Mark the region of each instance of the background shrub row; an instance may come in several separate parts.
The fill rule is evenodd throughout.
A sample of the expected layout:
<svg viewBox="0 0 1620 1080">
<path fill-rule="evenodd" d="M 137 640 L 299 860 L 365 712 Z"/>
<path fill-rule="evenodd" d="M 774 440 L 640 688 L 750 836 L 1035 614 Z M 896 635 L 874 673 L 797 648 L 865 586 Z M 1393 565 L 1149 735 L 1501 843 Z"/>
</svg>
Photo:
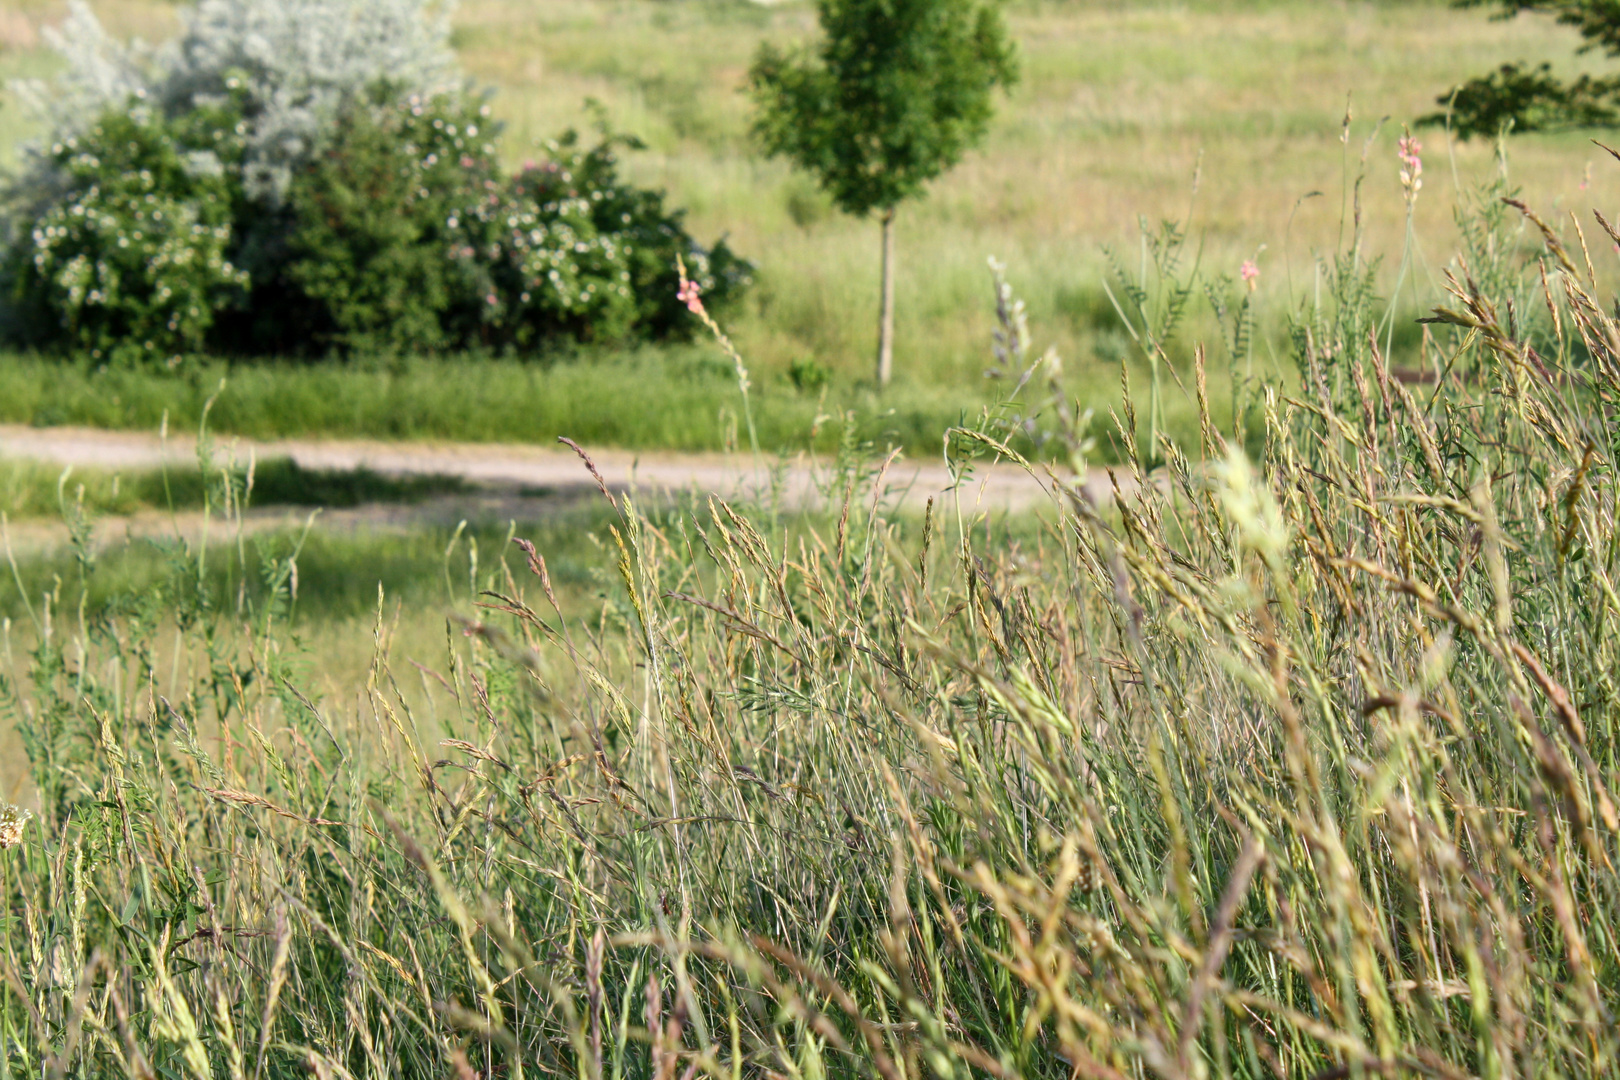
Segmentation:
<svg viewBox="0 0 1620 1080">
<path fill-rule="evenodd" d="M 254 99 L 228 80 L 229 92 L 165 112 L 140 93 L 50 146 L 11 192 L 3 267 L 8 335 L 26 345 L 119 364 L 175 365 L 188 353 L 303 355 L 533 350 L 554 342 L 668 338 L 690 333 L 696 322 L 676 296 L 678 255 L 714 310 L 737 298 L 750 282 L 753 268 L 720 240 L 708 249 L 697 244 L 661 193 L 627 184 L 617 173 L 617 152 L 640 144 L 607 131 L 589 148 L 571 131 L 547 146 L 544 158 L 509 175 L 501 166 L 488 106 L 464 93 L 417 93 L 378 82 L 345 97 L 328 118 L 318 148 L 298 162 L 283 190 L 268 192 L 250 182 Z"/>
</svg>

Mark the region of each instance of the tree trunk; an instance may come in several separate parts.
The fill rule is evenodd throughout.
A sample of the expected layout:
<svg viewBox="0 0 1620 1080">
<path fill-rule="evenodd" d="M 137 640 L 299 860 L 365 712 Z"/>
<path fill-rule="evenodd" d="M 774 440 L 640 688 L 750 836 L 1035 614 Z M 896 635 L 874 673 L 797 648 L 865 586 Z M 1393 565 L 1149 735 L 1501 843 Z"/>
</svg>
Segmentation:
<svg viewBox="0 0 1620 1080">
<path fill-rule="evenodd" d="M 882 293 L 879 340 L 876 373 L 878 388 L 886 387 L 891 379 L 894 329 L 894 228 L 895 208 L 891 206 L 884 209 L 881 219 L 882 229 Z"/>
</svg>

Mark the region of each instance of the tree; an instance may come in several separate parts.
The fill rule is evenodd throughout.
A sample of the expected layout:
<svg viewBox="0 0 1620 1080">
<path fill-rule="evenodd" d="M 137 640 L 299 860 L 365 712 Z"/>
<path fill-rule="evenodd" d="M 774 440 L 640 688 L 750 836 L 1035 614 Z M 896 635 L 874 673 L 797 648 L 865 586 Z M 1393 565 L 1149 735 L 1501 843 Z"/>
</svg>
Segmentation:
<svg viewBox="0 0 1620 1080">
<path fill-rule="evenodd" d="M 769 156 L 785 156 L 814 175 L 841 210 L 861 218 L 877 210 L 882 224 L 882 295 L 877 370 L 878 385 L 887 385 L 892 369 L 894 285 L 894 220 L 898 203 L 917 195 L 928 182 L 954 166 L 968 149 L 982 140 L 992 114 L 991 91 L 1011 85 L 1017 76 L 1013 50 L 994 0 L 816 0 L 823 40 L 813 49 L 786 53 L 768 44 L 762 47 L 750 73 L 750 88 L 757 108 L 754 131 Z"/>
<path fill-rule="evenodd" d="M 1447 110 L 1423 118 L 1422 123 L 1434 124 L 1447 123 L 1462 139 L 1478 135 L 1493 137 L 1507 130 L 1526 132 L 1592 127 L 1610 127 L 1620 124 L 1620 77 L 1596 78 L 1585 74 L 1569 83 L 1554 76 L 1548 63 L 1533 67 L 1509 62 L 1493 73 L 1460 85 L 1438 99 Z M 1600 49 L 1609 57 L 1620 57 L 1620 0 L 1453 0 L 1456 7 L 1488 7 L 1496 9 L 1498 18 L 1512 18 L 1523 12 L 1552 15 L 1559 23 L 1573 27 L 1585 41 L 1580 52 Z"/>
</svg>

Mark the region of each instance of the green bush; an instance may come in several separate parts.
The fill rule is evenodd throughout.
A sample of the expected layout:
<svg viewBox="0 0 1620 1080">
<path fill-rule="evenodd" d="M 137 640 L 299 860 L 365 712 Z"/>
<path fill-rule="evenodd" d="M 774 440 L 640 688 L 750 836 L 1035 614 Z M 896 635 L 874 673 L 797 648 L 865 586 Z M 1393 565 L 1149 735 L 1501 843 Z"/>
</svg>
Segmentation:
<svg viewBox="0 0 1620 1080">
<path fill-rule="evenodd" d="M 294 328 L 300 339 L 351 351 L 435 352 L 447 347 L 526 348 L 557 338 L 600 341 L 689 335 L 697 324 L 677 294 L 676 258 L 684 259 L 712 307 L 722 308 L 748 285 L 752 267 L 721 242 L 705 251 L 684 230 L 681 211 L 665 207 L 663 194 L 627 184 L 618 176 L 616 148 L 641 145 L 631 137 L 607 135 L 587 151 L 572 130 L 550 144 L 548 158 L 507 178 L 500 175 L 486 107 L 450 95 L 429 99 L 375 97 L 344 109 L 329 150 L 292 182 L 290 201 L 295 224 L 286 274 L 306 323 Z"/>
<path fill-rule="evenodd" d="M 616 148 L 641 149 L 636 138 L 603 132 L 598 144 L 586 151 L 572 129 L 548 146 L 547 161 L 525 166 L 513 180 L 505 216 L 495 215 L 500 236 L 490 237 L 491 249 L 504 242 L 507 255 L 503 285 L 516 291 L 516 306 L 528 333 L 543 334 L 574 326 L 578 308 L 602 310 L 604 326 L 619 318 L 638 336 L 654 339 L 689 336 L 700 325 L 677 295 L 679 284 L 675 260 L 684 259 L 690 279 L 697 283 L 711 312 L 724 310 L 751 285 L 754 265 L 734 253 L 723 238 L 705 250 L 684 229 L 684 210 L 666 208 L 663 193 L 631 185 L 618 176 Z M 576 336 L 590 336 L 582 326 L 570 331 Z"/>
<path fill-rule="evenodd" d="M 242 293 L 248 278 L 231 257 L 234 241 L 232 179 L 242 155 L 238 113 L 229 105 L 201 108 L 172 121 L 136 100 L 128 109 L 110 112 L 81 134 L 52 145 L 46 160 L 60 182 L 53 198 L 37 206 L 29 224 L 6 254 L 6 275 L 20 316 L 18 330 L 33 341 L 65 347 L 111 363 L 166 361 L 203 346 L 217 311 Z"/>
<path fill-rule="evenodd" d="M 831 371 L 814 356 L 806 356 L 791 360 L 789 368 L 789 377 L 795 388 L 802 392 L 815 392 L 824 389 L 831 380 Z"/>
<path fill-rule="evenodd" d="M 29 240 L 11 246 L 21 336 L 46 349 L 113 358 L 168 360 L 205 349 L 231 355 L 428 354 L 454 349 L 529 350 L 557 341 L 615 341 L 689 336 L 699 324 L 677 297 L 676 258 L 684 260 L 711 310 L 722 310 L 748 287 L 753 267 L 721 241 L 708 250 L 696 243 L 661 193 L 628 184 L 617 173 L 617 149 L 641 145 L 633 138 L 606 134 L 588 150 L 572 130 L 551 144 L 548 158 L 507 177 L 499 167 L 488 107 L 463 95 L 410 96 L 380 85 L 340 106 L 321 151 L 292 174 L 283 202 L 250 197 L 244 179 L 243 122 L 234 106 L 196 108 L 171 121 L 135 102 L 55 149 L 45 168 L 67 179 L 21 214 Z"/>
<path fill-rule="evenodd" d="M 425 106 L 414 99 L 392 100 L 380 95 L 344 107 L 328 149 L 292 181 L 288 200 L 293 220 L 285 276 L 300 302 L 294 307 L 303 317 L 288 328 L 298 336 L 282 348 L 315 345 L 346 351 L 434 352 L 466 335 L 466 311 L 474 306 L 477 281 L 459 254 L 458 217 L 472 201 L 501 196 L 493 141 L 479 129 L 479 109 L 452 99 L 439 99 Z"/>
</svg>

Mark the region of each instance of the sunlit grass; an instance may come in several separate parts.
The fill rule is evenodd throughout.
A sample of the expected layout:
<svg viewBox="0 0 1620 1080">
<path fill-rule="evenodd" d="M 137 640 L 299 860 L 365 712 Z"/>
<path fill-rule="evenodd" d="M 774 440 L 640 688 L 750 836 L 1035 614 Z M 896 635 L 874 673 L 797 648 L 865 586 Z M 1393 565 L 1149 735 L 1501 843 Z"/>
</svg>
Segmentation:
<svg viewBox="0 0 1620 1080">
<path fill-rule="evenodd" d="M 732 368 L 699 347 L 616 356 L 585 356 L 548 366 L 516 360 L 457 359 L 412 361 L 371 366 L 275 364 L 199 367 L 185 378 L 162 377 L 126 370 L 100 371 L 47 359 L 14 358 L 0 362 L 0 422 L 40 425 L 72 424 L 155 430 L 167 419 L 177 429 L 194 430 L 211 397 L 210 427 L 217 432 L 259 438 L 317 435 L 553 444 L 560 435 L 588 444 L 649 450 L 720 451 L 748 447 L 741 400 Z M 762 372 L 751 390 L 756 429 L 768 450 L 835 449 L 847 435 L 879 447 L 898 446 L 917 456 L 937 457 L 944 430 L 977 410 L 996 389 L 983 378 L 984 362 L 973 382 L 934 382 L 903 372 L 892 392 L 881 396 L 860 385 L 836 384 L 823 390 L 800 390 L 780 371 Z M 1103 421 L 1120 399 L 1120 374 L 1116 365 L 1080 370 L 1068 384 Z M 1182 435 L 1195 430 L 1190 399 L 1176 398 L 1171 423 Z M 1223 366 L 1214 377 L 1224 424 L 1229 396 Z M 1132 365 L 1134 379 L 1145 379 L 1142 365 Z"/>
<path fill-rule="evenodd" d="M 1340 245 L 1365 137 L 1379 117 L 1390 118 L 1368 148 L 1367 178 L 1361 189 L 1369 252 L 1386 260 L 1379 279 L 1389 289 L 1406 233 L 1393 144 L 1402 124 L 1432 110 L 1445 87 L 1506 60 L 1552 61 L 1559 70 L 1602 70 L 1601 56 L 1576 57 L 1574 32 L 1528 15 L 1505 23 L 1443 5 L 1284 1 L 1261 3 L 1018 3 L 1008 13 L 1023 53 L 1024 79 L 993 124 L 987 144 L 900 214 L 898 373 L 911 376 L 889 398 L 928 412 L 931 442 L 962 400 L 973 401 L 986 361 L 985 258 L 1005 261 L 1043 337 L 1066 358 L 1075 393 L 1105 411 L 1125 338 L 1102 289 L 1101 245 L 1113 245 L 1134 272 L 1141 243 L 1136 221 L 1184 220 L 1198 239 L 1205 276 L 1233 275 L 1243 259 L 1258 258 L 1262 371 L 1281 377 L 1282 324 L 1320 286 L 1315 257 Z M 759 380 L 784 379 L 790 363 L 810 355 L 829 368 L 847 401 L 870 375 L 877 311 L 877 226 L 837 215 L 806 179 L 750 152 L 747 101 L 739 90 L 758 41 L 803 39 L 814 30 L 810 7 L 730 2 L 468 0 L 458 8 L 456 43 L 471 79 L 496 91 L 492 104 L 507 126 L 503 152 L 516 164 L 565 126 L 590 127 L 587 99 L 598 101 L 616 127 L 644 136 L 651 149 L 624 162 L 632 179 L 667 187 L 700 238 L 724 234 L 762 265 L 752 301 L 729 321 Z M 631 446 L 714 447 L 722 393 L 690 394 L 608 368 L 567 383 L 573 434 Z M 1416 208 L 1417 258 L 1401 310 L 1416 315 L 1437 295 L 1459 197 L 1497 174 L 1492 147 L 1479 143 L 1452 147 L 1435 131 L 1426 132 L 1427 184 Z M 1513 139 L 1508 168 L 1527 201 L 1553 215 L 1574 197 L 1603 206 L 1620 194 L 1620 175 L 1580 133 Z M 98 5 L 115 28 L 160 37 L 171 7 L 114 0 Z M 448 416 L 398 426 L 475 437 L 473 422 Z M 40 52 L 0 54 L 0 66 L 37 72 L 45 63 Z M 146 425 L 147 412 L 104 409 L 95 423 Z M 778 436 L 801 429 L 808 409 L 785 408 Z M 309 413 L 346 432 L 340 409 L 325 401 Z M 1339 140 L 1348 94 L 1359 122 L 1347 145 Z M 1213 331 L 1201 298 L 1190 311 L 1200 337 Z M 56 17 L 61 8 L 32 1 L 24 8 L 36 21 Z M 676 348 L 671 383 L 687 378 Z M 370 420 L 367 434 L 389 434 L 382 421 Z M 17 125 L 16 112 L 0 109 L 0 123 Z M 1614 270 L 1599 250 L 1599 273 Z"/>
<path fill-rule="evenodd" d="M 84 559 L 70 551 L 24 566 L 0 691 L 25 752 L 31 820 L 0 857 L 0 1029 L 11 1074 L 156 1075 L 563 1075 L 605 1080 L 781 1076 L 832 1080 L 1331 1077 L 1611 1075 L 1620 1056 L 1620 836 L 1615 431 L 1620 325 L 1573 264 L 1548 253 L 1556 317 L 1536 312 L 1541 267 L 1518 259 L 1498 228 L 1493 251 L 1430 346 L 1445 374 L 1410 388 L 1370 340 L 1379 308 L 1341 280 L 1312 311 L 1302 394 L 1249 383 L 1239 405 L 1262 426 L 1252 460 L 1200 409 L 1192 436 L 1122 470 L 1117 490 L 1097 503 L 1056 474 L 1049 506 L 1018 523 L 959 516 L 948 494 L 918 516 L 892 512 L 876 491 L 878 462 L 850 447 L 832 461 L 833 512 L 701 497 L 658 507 L 596 493 L 568 518 L 396 536 L 236 536 L 229 501 L 205 552 L 191 538 Z M 958 467 L 1045 401 L 1037 426 L 1083 466 L 1086 440 L 1040 385 L 951 436 Z M 1146 410 L 1134 394 L 1119 422 L 1137 436 Z"/>
</svg>

